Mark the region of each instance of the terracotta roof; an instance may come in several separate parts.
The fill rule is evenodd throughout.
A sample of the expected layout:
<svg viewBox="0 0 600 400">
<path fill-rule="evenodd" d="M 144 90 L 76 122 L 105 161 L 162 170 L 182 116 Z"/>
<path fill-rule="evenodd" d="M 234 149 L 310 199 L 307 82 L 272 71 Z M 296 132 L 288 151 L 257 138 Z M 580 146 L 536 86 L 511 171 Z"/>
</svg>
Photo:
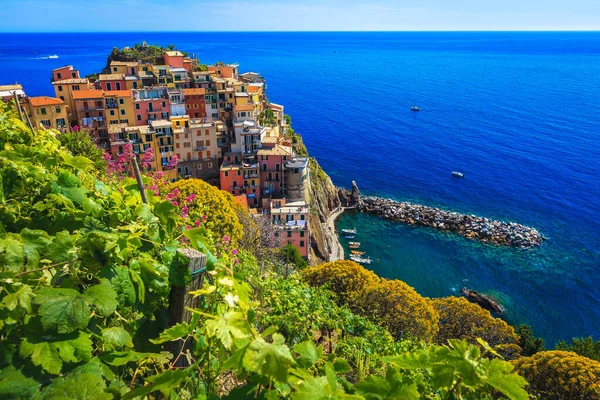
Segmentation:
<svg viewBox="0 0 600 400">
<path fill-rule="evenodd" d="M 135 62 L 117 61 L 113 61 L 109 64 L 112 66 L 130 66 L 132 67 L 140 65 L 137 63 L 139 62 Z"/>
<path fill-rule="evenodd" d="M 271 102 L 269 106 L 271 109 L 282 110 L 283 110 L 284 106 L 278 104 L 272 103 Z"/>
<path fill-rule="evenodd" d="M 185 55 L 179 51 L 166 51 L 165 54 L 170 57 L 182 57 Z"/>
<path fill-rule="evenodd" d="M 253 105 L 235 105 L 234 107 L 236 111 L 252 111 L 253 109 Z"/>
<path fill-rule="evenodd" d="M 190 88 L 186 89 L 183 89 L 184 96 L 185 95 L 204 95 L 206 91 L 205 90 L 204 88 Z"/>
<path fill-rule="evenodd" d="M 53 85 L 72 84 L 85 84 L 89 83 L 88 79 L 86 78 L 70 78 L 72 79 L 67 79 L 56 81 L 53 82 Z"/>
<path fill-rule="evenodd" d="M 100 81 L 117 80 L 123 80 L 124 78 L 124 74 L 100 74 L 98 77 L 99 82 Z"/>
<path fill-rule="evenodd" d="M 35 107 L 42 106 L 61 105 L 65 105 L 64 101 L 61 100 L 57 98 L 41 96 L 39 97 L 33 97 L 29 98 L 30 104 Z"/>
<path fill-rule="evenodd" d="M 257 151 L 257 155 L 279 155 L 283 156 L 292 155 L 292 153 L 291 149 L 278 145 L 277 145 L 271 149 L 260 149 Z"/>
<path fill-rule="evenodd" d="M 112 91 L 107 91 L 103 93 L 105 95 L 103 96 L 112 97 L 114 96 L 119 97 L 132 97 L 132 91 L 130 90 L 114 90 Z"/>
<path fill-rule="evenodd" d="M 247 91 L 250 93 L 256 92 L 260 92 L 260 87 L 256 86 L 248 86 Z"/>
<path fill-rule="evenodd" d="M 103 91 L 101 90 L 97 90 L 87 89 L 89 90 L 85 90 L 73 91 L 73 99 L 83 99 L 102 98 L 103 96 Z"/>
<path fill-rule="evenodd" d="M 18 90 L 22 90 L 23 89 L 22 85 L 18 84 L 14 84 L 10 85 L 0 85 L 0 91 Z"/>
</svg>

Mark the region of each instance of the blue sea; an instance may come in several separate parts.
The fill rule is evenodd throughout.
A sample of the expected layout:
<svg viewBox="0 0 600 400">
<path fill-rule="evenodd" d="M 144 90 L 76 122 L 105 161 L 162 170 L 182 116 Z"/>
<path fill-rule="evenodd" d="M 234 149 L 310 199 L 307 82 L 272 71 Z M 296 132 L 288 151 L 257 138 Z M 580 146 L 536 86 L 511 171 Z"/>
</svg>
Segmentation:
<svg viewBox="0 0 600 400">
<path fill-rule="evenodd" d="M 54 95 L 49 79 L 51 69 L 71 63 L 84 74 L 100 71 L 113 46 L 131 45 L 142 40 L 163 45 L 172 44 L 199 57 L 202 63 L 239 62 L 243 71 L 258 71 L 267 78 L 269 98 L 274 102 L 284 104 L 296 130 L 302 134 L 311 154 L 315 156 L 337 185 L 349 187 L 355 179 L 363 193 L 405 200 L 534 226 L 549 238 L 540 249 L 522 250 L 485 245 L 450 234 L 383 221 L 368 215 L 346 214 L 338 222 L 339 227 L 356 227 L 364 251 L 376 261 L 369 267 L 382 277 L 403 279 L 427 297 L 457 295 L 462 285 L 497 297 L 507 309 L 505 317 L 510 323 L 527 323 L 552 346 L 558 339 L 593 335 L 600 340 L 600 32 L 510 32 L 466 33 L 113 33 L 91 34 L 0 34 L 0 68 L 4 84 L 21 82 L 29 95 Z M 465 179 L 451 178 L 453 170 L 463 171 Z M 410 112 L 411 105 L 421 106 L 422 112 Z M 55 53 L 59 59 L 47 59 Z"/>
</svg>

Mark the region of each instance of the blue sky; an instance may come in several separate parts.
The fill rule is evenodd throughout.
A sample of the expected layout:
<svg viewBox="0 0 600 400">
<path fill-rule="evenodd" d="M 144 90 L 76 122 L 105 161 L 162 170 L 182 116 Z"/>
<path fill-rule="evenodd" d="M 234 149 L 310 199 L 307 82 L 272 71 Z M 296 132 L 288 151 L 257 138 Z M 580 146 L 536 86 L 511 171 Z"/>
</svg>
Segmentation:
<svg viewBox="0 0 600 400">
<path fill-rule="evenodd" d="M 600 0 L 386 0 L 361 1 L 357 0 L 293 0 L 289 1 L 261 0 L 174 0 L 0 0 L 0 32 L 99 31 L 351 31 L 390 30 L 401 31 L 424 30 L 600 30 Z"/>
</svg>

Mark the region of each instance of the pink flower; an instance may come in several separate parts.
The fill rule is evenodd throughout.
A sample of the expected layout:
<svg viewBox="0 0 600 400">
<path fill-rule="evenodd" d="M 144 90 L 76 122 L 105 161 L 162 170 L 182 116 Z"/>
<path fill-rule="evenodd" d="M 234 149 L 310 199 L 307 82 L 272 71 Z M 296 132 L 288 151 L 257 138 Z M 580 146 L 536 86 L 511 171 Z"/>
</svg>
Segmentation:
<svg viewBox="0 0 600 400">
<path fill-rule="evenodd" d="M 78 128 L 80 127 L 76 125 L 75 126 L 74 125 L 72 129 L 74 132 L 78 132 L 80 128 Z"/>
<path fill-rule="evenodd" d="M 237 249 L 233 249 L 232 252 L 233 255 L 237 255 L 238 254 L 238 250 Z"/>
<path fill-rule="evenodd" d="M 198 220 L 195 221 L 195 226 L 198 227 L 201 225 L 202 221 Z"/>
<path fill-rule="evenodd" d="M 157 179 L 162 179 L 164 176 L 164 172 L 162 171 L 157 171 L 154 176 Z"/>
<path fill-rule="evenodd" d="M 234 259 L 234 265 L 236 265 L 240 262 L 239 261 L 236 257 L 236 259 Z"/>
<path fill-rule="evenodd" d="M 207 216 L 205 215 L 203 215 L 202 218 L 203 221 L 206 221 L 207 220 Z"/>
<path fill-rule="evenodd" d="M 176 201 L 172 201 L 171 203 L 175 206 L 178 206 L 180 204 Z"/>
<path fill-rule="evenodd" d="M 230 237 L 227 235 L 223 237 L 222 240 L 224 243 L 228 244 L 230 241 Z"/>
<path fill-rule="evenodd" d="M 192 194 L 194 193 L 190 194 L 186 199 L 186 203 L 188 204 L 191 204 L 196 198 L 197 197 L 196 194 Z"/>
</svg>

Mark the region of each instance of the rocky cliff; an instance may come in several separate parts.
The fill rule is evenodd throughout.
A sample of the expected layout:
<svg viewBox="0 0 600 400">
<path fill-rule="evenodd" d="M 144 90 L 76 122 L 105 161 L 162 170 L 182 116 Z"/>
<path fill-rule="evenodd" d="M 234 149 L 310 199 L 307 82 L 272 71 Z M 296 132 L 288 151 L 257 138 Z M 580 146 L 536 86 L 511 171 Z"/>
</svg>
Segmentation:
<svg viewBox="0 0 600 400">
<path fill-rule="evenodd" d="M 317 264 L 321 262 L 336 260 L 343 257 L 343 251 L 337 235 L 334 230 L 333 223 L 333 219 L 342 211 L 338 190 L 329 177 L 323 170 L 315 159 L 311 158 L 309 162 L 310 174 L 309 185 L 306 186 L 305 193 L 305 198 L 310 207 L 309 225 L 311 232 L 311 246 L 309 260 L 311 264 Z"/>
</svg>

